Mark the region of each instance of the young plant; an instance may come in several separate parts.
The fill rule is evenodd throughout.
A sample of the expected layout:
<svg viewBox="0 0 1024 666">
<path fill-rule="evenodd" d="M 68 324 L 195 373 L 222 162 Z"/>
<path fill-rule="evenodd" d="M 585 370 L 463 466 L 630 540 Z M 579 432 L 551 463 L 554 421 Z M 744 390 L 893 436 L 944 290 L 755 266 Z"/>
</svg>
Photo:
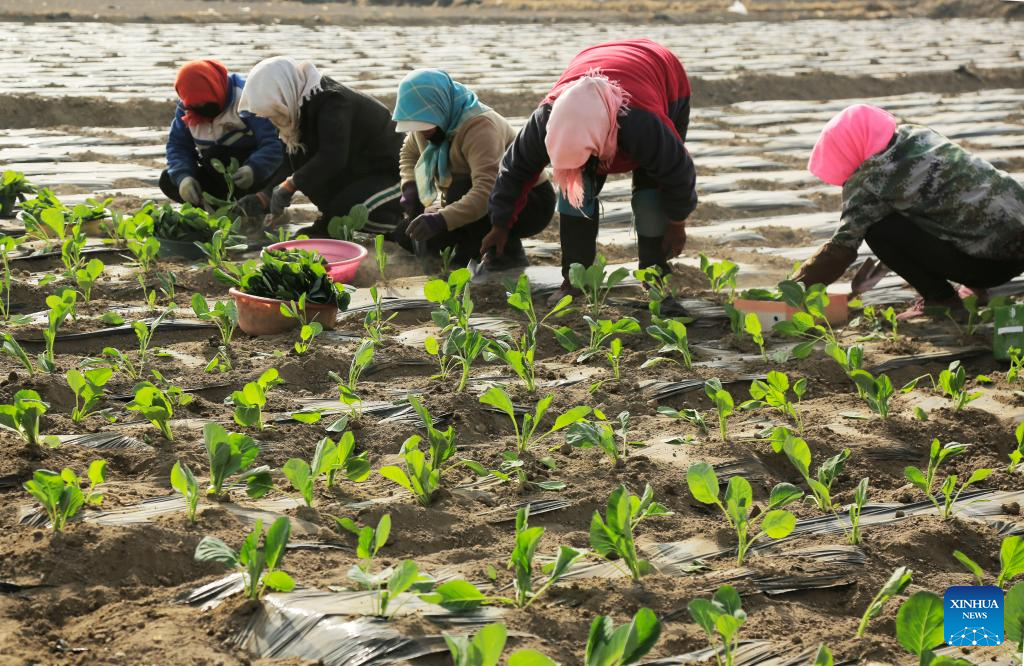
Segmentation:
<svg viewBox="0 0 1024 666">
<path fill-rule="evenodd" d="M 870 409 L 876 413 L 884 420 L 888 418 L 890 413 L 890 399 L 895 394 L 895 390 L 889 377 L 883 373 L 875 377 L 865 370 L 856 369 L 849 372 L 850 378 L 854 381 L 859 393 L 868 405 Z M 908 393 L 916 387 L 920 380 L 928 375 L 911 380 L 900 389 L 900 393 Z"/>
<path fill-rule="evenodd" d="M 583 351 L 576 359 L 577 363 L 584 363 L 592 357 L 604 353 L 603 345 L 619 335 L 640 333 L 641 329 L 638 321 L 632 317 L 624 317 L 618 321 L 608 320 L 596 320 L 587 315 L 583 317 L 589 329 L 589 341 Z M 556 340 L 568 351 L 572 352 L 581 348 L 582 344 L 573 330 L 563 325 L 555 331 Z"/>
<path fill-rule="evenodd" d="M 75 406 L 72 411 L 71 419 L 75 423 L 79 423 L 90 414 L 104 394 L 103 389 L 113 374 L 112 368 L 100 367 L 87 370 L 83 373 L 76 369 L 69 370 L 66 374 L 67 383 L 75 395 Z"/>
<path fill-rule="evenodd" d="M 922 591 L 914 594 L 903 603 L 897 613 L 896 620 L 896 637 L 903 647 L 918 657 L 920 666 L 972 666 L 973 662 L 955 657 L 937 656 L 932 650 L 944 644 L 944 610 L 942 598 L 930 592 Z"/>
<path fill-rule="evenodd" d="M 337 525 L 357 536 L 356 554 L 361 561 L 352 567 L 348 575 L 353 579 L 363 579 L 359 582 L 369 582 L 373 580 L 370 574 L 373 559 L 388 540 L 391 529 L 391 519 L 390 514 L 384 514 L 380 518 L 376 527 L 358 526 L 351 518 L 335 517 Z"/>
<path fill-rule="evenodd" d="M 909 466 L 904 469 L 905 476 L 915 487 L 919 488 L 938 510 L 943 519 L 951 518 L 954 512 L 953 508 L 963 491 L 972 485 L 987 478 L 994 471 L 986 468 L 975 470 L 968 479 L 957 489 L 956 485 L 958 478 L 955 474 L 947 476 L 940 487 L 943 498 L 941 505 L 933 492 L 933 488 L 939 466 L 949 457 L 960 454 L 967 449 L 967 445 L 952 442 L 942 446 L 938 439 L 934 439 L 931 445 L 928 465 L 925 472 L 914 466 Z"/>
<path fill-rule="evenodd" d="M 590 315 L 594 320 L 598 319 L 605 302 L 610 291 L 630 275 L 630 271 L 623 267 L 616 269 L 609 274 L 604 273 L 607 263 L 604 255 L 598 254 L 593 264 L 587 268 L 579 264 L 571 264 L 568 276 L 571 285 L 582 291 L 586 298 Z"/>
<path fill-rule="evenodd" d="M 176 461 L 170 473 L 170 482 L 173 489 L 184 497 L 186 504 L 186 515 L 189 522 L 196 523 L 196 517 L 197 507 L 200 495 L 199 486 L 197 480 L 188 466 L 179 461 Z"/>
<path fill-rule="evenodd" d="M 294 345 L 295 352 L 299 355 L 305 354 L 311 346 L 314 339 L 323 332 L 323 325 L 317 321 L 307 322 L 306 311 L 306 295 L 302 294 L 297 301 L 290 301 L 279 306 L 281 314 L 286 317 L 295 319 L 300 322 L 300 338 Z"/>
<path fill-rule="evenodd" d="M 74 276 L 78 289 L 82 296 L 83 301 L 87 303 L 91 301 L 92 290 L 99 277 L 102 273 L 105 266 L 103 262 L 98 259 L 94 258 L 87 262 L 84 266 L 75 270 Z"/>
<path fill-rule="evenodd" d="M 752 339 L 759 349 L 763 360 L 766 364 L 768 361 L 762 324 L 756 313 L 748 313 L 744 316 L 743 323 L 743 329 Z"/>
<path fill-rule="evenodd" d="M 636 548 L 633 531 L 640 522 L 650 517 L 672 515 L 665 507 L 653 500 L 653 489 L 647 484 L 641 497 L 630 495 L 625 486 L 621 485 L 610 494 L 607 504 L 607 509 L 604 519 L 598 510 L 594 512 L 590 526 L 590 545 L 601 556 L 614 563 L 613 555 L 626 564 L 629 573 L 634 580 L 638 580 L 653 569 L 648 561 L 640 558 Z"/>
<path fill-rule="evenodd" d="M 938 387 L 942 394 L 948 396 L 953 404 L 954 411 L 959 411 L 971 402 L 981 396 L 981 392 L 968 393 L 965 388 L 967 380 L 966 371 L 958 360 L 950 363 L 948 367 L 940 372 L 937 382 Z"/>
<path fill-rule="evenodd" d="M 859 482 L 854 494 L 854 502 L 848 508 L 848 515 L 851 527 L 850 531 L 846 533 L 848 543 L 855 546 L 861 544 L 861 528 L 860 523 L 863 507 L 867 500 L 869 479 L 866 477 Z"/>
<path fill-rule="evenodd" d="M 736 280 L 739 270 L 739 266 L 728 260 L 724 260 L 717 262 L 712 262 L 705 254 L 700 253 L 700 268 L 707 278 L 712 291 L 717 294 L 725 294 L 730 303 L 735 299 Z"/>
<path fill-rule="evenodd" d="M 388 260 L 388 255 L 384 246 L 385 237 L 379 233 L 374 239 L 374 257 L 381 279 L 386 282 L 387 280 L 385 270 Z"/>
<path fill-rule="evenodd" d="M 1024 537 L 1018 536 L 1007 536 L 1002 541 L 1000 551 L 1000 569 L 996 585 L 1001 588 L 1017 576 L 1024 574 Z M 983 585 L 983 577 L 984 573 L 980 566 L 968 556 L 959 550 L 955 550 L 953 554 L 958 561 L 974 575 L 979 586 Z"/>
<path fill-rule="evenodd" d="M 750 388 L 751 400 L 740 405 L 740 409 L 748 409 L 766 405 L 773 408 L 785 418 L 791 419 L 797 426 L 802 432 L 802 422 L 798 409 L 799 403 L 806 392 L 807 384 L 806 377 L 792 383 L 792 391 L 796 399 L 795 403 L 789 399 L 788 392 L 791 387 L 789 377 L 785 374 L 774 370 L 767 373 L 766 381 L 758 380 L 753 381 Z"/>
<path fill-rule="evenodd" d="M 808 497 L 824 512 L 834 512 L 835 508 L 831 495 L 831 487 L 836 478 L 841 472 L 852 451 L 847 448 L 819 465 L 815 479 L 810 476 L 811 456 L 810 448 L 804 439 L 793 436 L 786 428 L 780 428 L 781 436 L 772 436 L 772 446 L 776 453 L 784 453 L 803 478 L 813 494 Z"/>
<path fill-rule="evenodd" d="M 21 436 L 28 445 L 36 445 L 47 440 L 40 438 L 40 418 L 49 409 L 49 404 L 43 401 L 35 390 L 28 389 L 20 389 L 15 393 L 11 404 L 0 404 L 0 426 L 9 429 Z"/>
<path fill-rule="evenodd" d="M 912 580 L 912 571 L 906 567 L 898 567 L 891 575 L 887 581 L 873 598 L 863 614 L 856 633 L 856 638 L 862 638 L 870 621 L 879 615 L 887 602 L 893 597 L 901 593 L 908 587 Z"/>
<path fill-rule="evenodd" d="M 443 277 L 450 275 L 452 265 L 456 250 L 457 250 L 456 246 L 448 246 L 439 252 L 440 261 L 441 265 L 440 270 L 440 275 Z"/>
<path fill-rule="evenodd" d="M 357 204 L 351 208 L 348 214 L 344 216 L 334 216 L 328 223 L 328 233 L 331 238 L 349 241 L 353 241 L 355 233 L 362 230 L 369 221 L 369 211 L 366 205 L 362 204 Z"/>
<path fill-rule="evenodd" d="M 533 585 L 534 571 L 533 561 L 538 544 L 545 531 L 543 527 L 528 527 L 529 504 L 517 511 L 515 530 L 515 544 L 507 566 L 514 573 L 515 605 L 520 608 L 527 608 L 546 591 L 560 580 L 579 559 L 583 557 L 585 553 L 566 546 L 561 546 L 556 560 L 553 564 L 545 565 L 543 570 L 547 577 L 535 592 Z"/>
<path fill-rule="evenodd" d="M 660 636 L 661 624 L 654 612 L 647 608 L 640 608 L 634 616 L 630 624 L 616 627 L 613 621 L 607 616 L 597 616 L 592 622 L 589 633 L 584 658 L 584 666 L 627 666 L 638 663 L 656 644 Z M 534 662 L 523 662 L 522 666 L 527 666 Z"/>
<path fill-rule="evenodd" d="M 10 333 L 1 333 L 0 338 L 1 343 L 0 350 L 16 359 L 29 374 L 31 377 L 35 375 L 36 369 L 30 358 L 15 338 Z"/>
<path fill-rule="evenodd" d="M 376 344 L 382 343 L 384 334 L 390 329 L 390 322 L 397 316 L 398 312 L 393 312 L 389 316 L 385 317 L 382 305 L 382 299 L 376 286 L 370 286 L 369 291 L 373 305 L 373 309 L 368 310 L 364 318 L 363 325 L 368 337 Z"/>
<path fill-rule="evenodd" d="M 440 470 L 439 466 L 435 468 L 433 455 L 428 459 L 419 448 L 422 438 L 418 435 L 413 435 L 404 442 L 399 452 L 404 461 L 405 469 L 392 465 L 382 467 L 377 471 L 380 475 L 404 488 L 412 494 L 422 506 L 428 506 L 433 502 L 434 494 L 440 487 L 441 483 Z"/>
<path fill-rule="evenodd" d="M 707 435 L 709 432 L 709 428 L 704 416 L 700 411 L 690 408 L 686 408 L 679 410 L 666 406 L 659 406 L 656 411 L 663 416 L 682 420 L 697 428 L 699 435 Z"/>
<path fill-rule="evenodd" d="M 263 409 L 266 405 L 268 390 L 284 382 L 275 368 L 268 368 L 253 382 L 248 382 L 241 391 L 233 391 L 231 398 L 234 409 L 234 419 L 237 424 L 244 427 L 254 427 L 261 432 L 264 428 L 263 415 Z"/>
<path fill-rule="evenodd" d="M 692 365 L 692 355 L 689 347 L 687 329 L 682 320 L 678 319 L 656 319 L 647 329 L 648 334 L 663 345 L 656 353 L 661 354 L 667 354 L 674 353 L 679 355 L 679 359 L 667 356 L 657 356 L 649 359 L 642 364 L 641 368 L 647 368 L 663 362 L 671 362 L 689 370 Z"/>
<path fill-rule="evenodd" d="M 13 218 L 15 205 L 19 202 L 24 202 L 27 194 L 36 194 L 36 188 L 25 177 L 24 173 L 12 170 L 5 170 L 0 177 L 0 218 Z"/>
<path fill-rule="evenodd" d="M 372 339 L 367 338 L 362 340 L 351 360 L 347 380 L 343 380 L 335 373 L 330 375 L 339 383 L 340 400 L 347 405 L 357 403 L 360 399 L 356 392 L 358 382 L 364 372 L 372 363 L 375 353 L 376 346 Z"/>
<path fill-rule="evenodd" d="M 103 348 L 102 356 L 110 361 L 114 369 L 125 374 L 132 379 L 139 380 L 144 375 L 151 344 L 156 331 L 166 316 L 170 314 L 172 310 L 168 309 L 151 321 L 148 325 L 143 321 L 137 321 L 132 324 L 132 328 L 139 342 L 139 349 L 137 357 L 137 364 L 126 354 L 118 349 L 110 347 Z"/>
<path fill-rule="evenodd" d="M 1019 379 L 1024 368 L 1024 354 L 1020 348 L 1012 347 L 1008 350 L 1010 366 L 1006 374 L 1006 380 L 1008 384 L 1012 384 Z"/>
<path fill-rule="evenodd" d="M 728 441 L 727 424 L 727 418 L 735 412 L 735 403 L 732 396 L 723 386 L 720 380 L 715 377 L 706 381 L 704 387 L 706 395 L 714 404 L 718 420 L 720 433 L 723 442 Z"/>
<path fill-rule="evenodd" d="M 75 516 L 85 504 L 99 506 L 104 498 L 105 494 L 97 489 L 104 483 L 107 464 L 106 460 L 98 459 L 90 462 L 87 473 L 89 488 L 83 493 L 81 486 L 83 480 L 69 468 L 64 468 L 61 473 L 45 470 L 35 470 L 32 479 L 23 484 L 24 489 L 41 503 L 46 512 L 54 532 L 63 531 L 67 521 Z"/>
<path fill-rule="evenodd" d="M 70 314 L 72 316 L 76 308 L 77 292 L 71 289 L 64 289 L 59 296 L 55 294 L 48 295 L 45 302 L 49 309 L 48 314 L 48 324 L 47 329 L 43 331 L 43 335 L 45 343 L 45 351 L 40 357 L 40 366 L 48 372 L 54 372 L 56 368 L 54 353 L 54 348 L 58 330 Z"/>
<path fill-rule="evenodd" d="M 748 618 L 743 610 L 740 597 L 735 588 L 729 585 L 722 585 L 714 593 L 712 599 L 694 599 L 689 602 L 687 609 L 691 617 L 704 631 L 708 637 L 715 655 L 718 666 L 735 666 L 735 655 L 739 642 L 738 632 Z"/>
<path fill-rule="evenodd" d="M 273 486 L 269 466 L 251 467 L 259 452 L 259 446 L 250 436 L 239 433 L 229 433 L 218 423 L 209 423 L 204 426 L 204 443 L 210 467 L 210 482 L 206 493 L 215 497 L 223 496 L 225 481 L 237 474 L 242 474 L 234 481 L 246 484 L 246 493 L 250 498 L 257 499 L 265 495 Z"/>
<path fill-rule="evenodd" d="M 10 270 L 10 263 L 9 254 L 13 252 L 19 241 L 14 236 L 0 235 L 0 321 L 12 323 L 22 323 L 23 317 L 12 317 L 10 310 L 10 293 L 13 282 Z"/>
<path fill-rule="evenodd" d="M 469 321 L 474 305 L 470 295 L 468 283 L 472 276 L 468 269 L 459 269 L 451 273 L 447 280 L 432 280 L 424 285 L 424 293 L 427 300 L 440 306 L 438 310 L 433 311 L 431 315 L 434 322 L 441 329 L 445 339 L 440 351 L 445 358 L 455 362 L 462 370 L 456 392 L 463 392 L 468 380 L 471 366 L 480 355 L 487 345 L 487 340 L 480 332 L 470 327 Z"/>
<path fill-rule="evenodd" d="M 323 438 L 317 444 L 311 463 L 295 458 L 288 460 L 281 470 L 293 487 L 302 494 L 307 506 L 313 506 L 313 495 L 316 481 L 321 476 L 326 477 L 326 484 L 329 489 L 334 486 L 337 473 L 342 470 L 346 477 L 353 482 L 362 482 L 368 478 L 371 470 L 366 453 L 354 455 L 355 440 L 351 432 L 345 432 L 337 444 L 329 438 Z"/>
<path fill-rule="evenodd" d="M 592 410 L 587 406 L 577 406 L 558 416 L 551 428 L 538 435 L 537 431 L 553 400 L 553 395 L 546 396 L 537 402 L 532 415 L 529 411 L 523 415 L 521 428 L 513 402 L 505 390 L 494 385 L 479 398 L 481 403 L 492 407 L 507 415 L 512 422 L 515 434 L 517 452 L 521 454 L 550 435 L 584 419 Z"/>
<path fill-rule="evenodd" d="M 796 524 L 796 516 L 782 508 L 799 500 L 804 496 L 797 487 L 787 483 L 780 483 L 772 489 L 766 509 L 756 515 L 752 512 L 753 504 L 752 488 L 747 480 L 737 475 L 729 479 L 723 503 L 719 498 L 720 491 L 718 479 L 711 465 L 704 463 L 694 463 L 687 470 L 687 483 L 692 496 L 701 503 L 718 506 L 724 514 L 730 527 L 736 531 L 738 543 L 737 550 L 737 565 L 742 565 L 751 546 L 763 536 L 773 539 L 783 539 L 791 534 Z"/>
<path fill-rule="evenodd" d="M 276 519 L 269 527 L 264 538 L 262 520 L 257 519 L 253 529 L 246 538 L 237 553 L 223 541 L 214 537 L 206 536 L 197 545 L 194 558 L 200 562 L 216 562 L 234 569 L 240 569 L 243 575 L 245 596 L 250 599 L 260 599 L 267 589 L 283 592 L 288 592 L 295 588 L 295 581 L 290 575 L 280 569 L 290 535 L 291 527 L 288 517 L 283 516 Z M 263 536 L 263 548 L 259 546 Z"/>
<path fill-rule="evenodd" d="M 608 423 L 596 423 L 586 420 L 573 424 L 566 436 L 566 442 L 571 446 L 582 448 L 598 448 L 604 452 L 614 464 L 619 465 L 628 455 L 630 446 L 643 445 L 642 442 L 630 441 L 627 436 L 631 414 L 627 411 L 623 411 L 617 415 L 616 420 L 618 427 L 614 428 Z M 594 410 L 595 417 L 603 421 L 607 420 L 603 412 L 599 410 Z"/>
<path fill-rule="evenodd" d="M 213 322 L 217 327 L 221 337 L 221 342 L 217 354 L 205 368 L 207 373 L 217 369 L 223 372 L 232 370 L 232 363 L 229 351 L 232 338 L 238 325 L 238 317 L 237 308 L 233 300 L 215 302 L 212 309 L 202 294 L 197 293 L 192 296 L 191 305 L 192 309 L 198 319 Z"/>
<path fill-rule="evenodd" d="M 169 441 L 175 441 L 170 427 L 170 421 L 173 416 L 173 408 L 171 399 L 165 391 L 147 381 L 137 384 L 134 390 L 134 399 L 125 407 L 130 411 L 136 411 L 158 428 L 163 436 Z"/>
<path fill-rule="evenodd" d="M 1015 450 L 1009 452 L 1010 465 L 1008 465 L 1007 472 L 1011 474 L 1015 473 L 1021 466 L 1023 460 L 1024 462 L 1024 422 L 1020 422 L 1015 431 L 1015 435 L 1017 446 Z"/>
<path fill-rule="evenodd" d="M 449 649 L 452 660 L 453 666 L 497 666 L 505 646 L 507 635 L 507 631 L 504 625 L 500 623 L 483 626 L 474 637 L 452 636 L 444 633 L 444 638 Z M 514 663 L 511 656 L 508 663 Z"/>
</svg>

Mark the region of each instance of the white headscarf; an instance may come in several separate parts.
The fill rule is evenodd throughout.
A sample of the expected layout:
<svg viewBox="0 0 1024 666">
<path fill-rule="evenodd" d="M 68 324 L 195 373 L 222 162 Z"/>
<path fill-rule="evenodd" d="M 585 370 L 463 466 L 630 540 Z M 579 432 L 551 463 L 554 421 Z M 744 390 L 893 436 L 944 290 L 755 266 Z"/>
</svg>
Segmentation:
<svg viewBox="0 0 1024 666">
<path fill-rule="evenodd" d="M 239 109 L 270 120 L 277 128 L 281 139 L 291 154 L 304 148 L 300 140 L 299 117 L 302 103 L 315 93 L 321 90 L 321 75 L 311 62 L 298 63 L 291 58 L 279 56 L 266 59 L 254 66 L 247 76 L 239 104 Z"/>
</svg>

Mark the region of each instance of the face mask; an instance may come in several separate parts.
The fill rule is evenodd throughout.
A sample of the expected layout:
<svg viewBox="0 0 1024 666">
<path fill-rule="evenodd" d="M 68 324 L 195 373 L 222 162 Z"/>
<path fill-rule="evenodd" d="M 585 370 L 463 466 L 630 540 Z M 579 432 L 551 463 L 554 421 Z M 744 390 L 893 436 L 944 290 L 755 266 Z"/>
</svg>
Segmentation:
<svg viewBox="0 0 1024 666">
<path fill-rule="evenodd" d="M 208 118 L 214 118 L 220 114 L 222 109 L 220 105 L 214 102 L 210 102 L 202 104 L 187 106 L 186 109 L 203 117 Z"/>
</svg>

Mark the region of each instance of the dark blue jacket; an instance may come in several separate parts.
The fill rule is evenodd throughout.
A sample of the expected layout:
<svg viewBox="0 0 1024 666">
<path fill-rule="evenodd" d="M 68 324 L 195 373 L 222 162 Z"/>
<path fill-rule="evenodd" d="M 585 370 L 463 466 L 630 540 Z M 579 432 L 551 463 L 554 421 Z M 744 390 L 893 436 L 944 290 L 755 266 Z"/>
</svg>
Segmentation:
<svg viewBox="0 0 1024 666">
<path fill-rule="evenodd" d="M 246 155 L 239 160 L 253 169 L 256 183 L 264 181 L 278 169 L 284 159 L 284 148 L 276 129 L 268 119 L 256 117 L 251 114 L 237 112 L 238 100 L 245 83 L 245 78 L 237 74 L 230 74 L 228 96 L 224 111 L 210 123 L 205 123 L 192 128 L 188 127 L 183 120 L 186 110 L 179 99 L 166 146 L 167 171 L 176 186 L 187 176 L 196 176 L 199 162 L 205 160 L 205 153 L 213 149 L 223 148 Z"/>
</svg>

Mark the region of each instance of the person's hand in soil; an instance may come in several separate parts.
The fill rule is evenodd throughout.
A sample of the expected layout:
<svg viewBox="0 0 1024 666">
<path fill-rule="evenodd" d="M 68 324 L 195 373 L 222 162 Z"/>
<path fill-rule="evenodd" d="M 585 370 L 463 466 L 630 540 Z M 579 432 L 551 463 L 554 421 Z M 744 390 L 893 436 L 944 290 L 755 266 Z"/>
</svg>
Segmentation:
<svg viewBox="0 0 1024 666">
<path fill-rule="evenodd" d="M 480 255 L 485 256 L 492 247 L 496 256 L 502 256 L 509 238 L 509 229 L 504 227 L 492 226 L 490 232 L 482 239 L 480 250 Z"/>
<path fill-rule="evenodd" d="M 233 174 L 232 179 L 235 187 L 244 190 L 251 188 L 254 182 L 254 173 L 252 168 L 246 165 L 241 167 Z"/>
<path fill-rule="evenodd" d="M 203 207 L 203 192 L 200 183 L 193 177 L 187 176 L 179 183 L 178 192 L 183 201 L 197 207 Z"/>
<path fill-rule="evenodd" d="M 268 212 L 268 208 L 270 201 L 270 197 L 261 191 L 241 198 L 236 202 L 236 210 L 243 216 L 249 218 L 256 218 L 264 215 Z"/>
<path fill-rule="evenodd" d="M 837 280 L 857 257 L 857 249 L 828 242 L 821 246 L 815 254 L 801 265 L 793 279 L 806 285 L 821 284 L 829 285 Z"/>
<path fill-rule="evenodd" d="M 280 215 L 290 206 L 296 190 L 295 186 L 290 179 L 287 179 L 278 186 L 274 188 L 271 198 L 270 207 L 270 214 L 276 217 Z"/>
<path fill-rule="evenodd" d="M 666 230 L 662 245 L 662 250 L 664 251 L 666 260 L 679 256 L 685 248 L 687 238 L 685 226 L 685 220 L 671 222 Z"/>
<path fill-rule="evenodd" d="M 426 241 L 442 233 L 446 228 L 446 223 L 442 213 L 426 213 L 416 217 L 408 226 L 406 233 L 412 240 L 421 242 Z"/>
</svg>

